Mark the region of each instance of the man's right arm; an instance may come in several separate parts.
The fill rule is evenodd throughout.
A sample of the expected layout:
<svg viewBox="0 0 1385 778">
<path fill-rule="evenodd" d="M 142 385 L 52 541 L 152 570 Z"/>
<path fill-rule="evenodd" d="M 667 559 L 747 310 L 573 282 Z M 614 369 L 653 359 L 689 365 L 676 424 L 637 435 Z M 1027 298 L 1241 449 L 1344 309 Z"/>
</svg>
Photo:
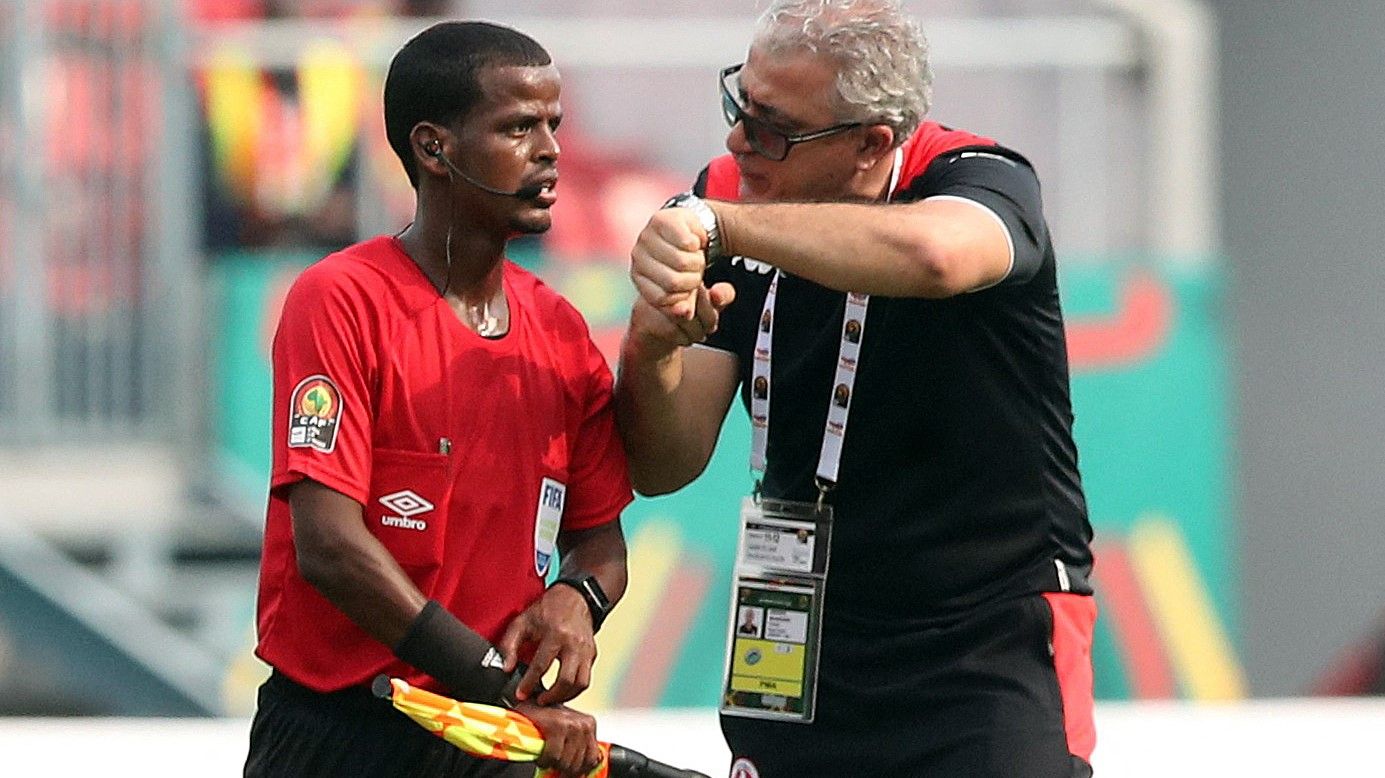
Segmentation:
<svg viewBox="0 0 1385 778">
<path fill-rule="evenodd" d="M 477 649 L 488 647 L 483 638 L 449 615 L 441 615 L 428 620 L 438 634 L 421 638 L 435 645 L 422 647 L 423 662 L 402 645 L 417 623 L 428 601 L 386 549 L 365 527 L 360 503 L 313 480 L 304 479 L 291 486 L 289 498 L 298 566 L 302 576 L 326 598 L 372 637 L 393 648 L 406 660 L 449 685 L 450 689 L 467 699 L 466 690 L 495 686 L 506 674 L 478 662 Z M 539 762 L 540 767 L 553 767 L 572 775 L 582 774 L 599 763 L 600 753 L 595 738 L 595 720 L 589 715 L 560 706 L 547 707 L 521 702 L 517 707 L 537 723 L 546 740 Z M 482 702 L 496 702 L 490 694 L 481 694 Z M 420 635 L 410 638 L 417 647 Z"/>
<path fill-rule="evenodd" d="M 289 499 L 295 548 L 299 570 L 304 579 L 369 635 L 384 644 L 393 647 L 399 644 L 427 601 L 390 553 L 365 526 L 361 503 L 311 479 L 303 479 L 290 486 Z"/>
<path fill-rule="evenodd" d="M 732 353 L 710 348 L 688 348 L 715 330 L 719 312 L 735 298 L 729 283 L 698 291 L 696 315 L 687 319 L 672 318 L 642 297 L 636 299 L 622 353 L 615 393 L 616 414 L 628 457 L 632 484 L 639 493 L 652 496 L 677 491 L 701 474 L 709 461 L 738 383 L 737 357 Z"/>
</svg>

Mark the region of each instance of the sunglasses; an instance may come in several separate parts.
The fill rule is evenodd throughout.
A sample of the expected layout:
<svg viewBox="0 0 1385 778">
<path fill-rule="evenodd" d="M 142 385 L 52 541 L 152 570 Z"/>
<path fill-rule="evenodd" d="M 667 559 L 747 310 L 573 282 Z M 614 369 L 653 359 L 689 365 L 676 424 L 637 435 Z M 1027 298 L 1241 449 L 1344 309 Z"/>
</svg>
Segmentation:
<svg viewBox="0 0 1385 778">
<path fill-rule="evenodd" d="M 745 64 L 741 63 L 725 67 L 720 74 L 721 105 L 723 116 L 729 126 L 734 127 L 737 123 L 741 123 L 748 142 L 754 152 L 772 161 L 783 161 L 794 145 L 833 136 L 863 125 L 859 122 L 844 123 L 821 129 L 802 133 L 787 133 L 762 120 L 750 115 L 737 97 L 740 91 L 738 74 Z"/>
</svg>

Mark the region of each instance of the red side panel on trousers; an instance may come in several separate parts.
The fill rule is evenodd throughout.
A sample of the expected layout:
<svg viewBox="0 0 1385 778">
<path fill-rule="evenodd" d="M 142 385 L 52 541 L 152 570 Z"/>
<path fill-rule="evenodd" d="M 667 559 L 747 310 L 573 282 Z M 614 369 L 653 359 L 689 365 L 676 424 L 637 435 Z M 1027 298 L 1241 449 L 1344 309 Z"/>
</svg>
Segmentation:
<svg viewBox="0 0 1385 778">
<path fill-rule="evenodd" d="M 1092 596 L 1052 592 L 1043 594 L 1053 614 L 1053 658 L 1064 709 L 1064 722 L 1069 752 L 1089 762 L 1095 745 L 1093 673 L 1091 651 L 1096 613 L 1095 600 Z"/>
</svg>

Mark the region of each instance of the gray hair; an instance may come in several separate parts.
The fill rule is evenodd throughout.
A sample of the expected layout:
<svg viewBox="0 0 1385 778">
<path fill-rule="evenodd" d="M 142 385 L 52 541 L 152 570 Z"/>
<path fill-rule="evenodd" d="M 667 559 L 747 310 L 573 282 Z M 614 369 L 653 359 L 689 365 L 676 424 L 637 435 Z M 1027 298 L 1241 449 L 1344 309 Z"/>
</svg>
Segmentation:
<svg viewBox="0 0 1385 778">
<path fill-rule="evenodd" d="M 825 54 L 837 63 L 836 93 L 832 99 L 840 120 L 889 125 L 895 132 L 897 143 L 901 143 L 917 129 L 930 107 L 932 75 L 928 60 L 928 43 L 917 22 L 903 13 L 898 0 L 775 0 L 760 18 L 752 46 L 768 53 L 796 50 Z"/>
</svg>

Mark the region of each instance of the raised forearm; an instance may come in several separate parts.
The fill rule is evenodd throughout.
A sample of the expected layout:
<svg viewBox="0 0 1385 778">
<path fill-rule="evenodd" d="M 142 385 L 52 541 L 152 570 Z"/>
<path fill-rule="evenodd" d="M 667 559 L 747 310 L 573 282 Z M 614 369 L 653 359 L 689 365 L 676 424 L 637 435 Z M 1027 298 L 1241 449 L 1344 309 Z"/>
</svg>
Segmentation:
<svg viewBox="0 0 1385 778">
<path fill-rule="evenodd" d="M 712 202 L 720 219 L 726 251 L 769 263 L 786 272 L 836 290 L 893 296 L 936 298 L 961 293 L 989 281 L 997 264 L 988 256 L 995 246 L 994 227 L 979 221 L 972 205 L 943 202 L 896 204 L 818 203 L 787 203 L 755 204 Z"/>
</svg>

